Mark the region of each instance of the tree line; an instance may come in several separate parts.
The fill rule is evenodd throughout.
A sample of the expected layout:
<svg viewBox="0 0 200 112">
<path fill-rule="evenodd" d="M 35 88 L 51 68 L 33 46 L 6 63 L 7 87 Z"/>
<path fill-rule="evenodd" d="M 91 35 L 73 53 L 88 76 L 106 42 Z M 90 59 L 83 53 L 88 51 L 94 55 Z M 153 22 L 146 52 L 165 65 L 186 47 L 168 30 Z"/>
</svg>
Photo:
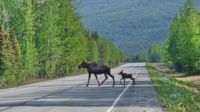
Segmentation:
<svg viewBox="0 0 200 112">
<path fill-rule="evenodd" d="M 155 61 L 161 61 L 165 62 L 168 66 L 174 69 L 179 72 L 185 72 L 189 74 L 195 74 L 200 73 L 200 13 L 197 9 L 195 4 L 193 0 L 187 0 L 184 7 L 180 10 L 180 11 L 174 18 L 172 22 L 170 27 L 170 31 L 167 39 L 164 43 L 163 45 L 159 45 L 150 47 L 148 55 L 149 61 L 156 59 Z M 151 52 L 155 50 L 155 53 Z"/>
<path fill-rule="evenodd" d="M 80 17 L 76 13 L 72 0 L 1 0 L 0 3 L 0 69 L 0 82 L 1 86 L 7 86 L 20 84 L 25 81 L 30 80 L 34 78 L 46 78 L 51 79 L 57 77 L 64 76 L 72 72 L 77 71 L 79 63 L 84 59 L 91 61 L 95 61 L 99 63 L 105 64 L 114 65 L 123 60 L 124 57 L 122 52 L 117 48 L 109 41 L 96 33 L 92 33 L 85 31 L 84 27 L 80 21 Z"/>
</svg>

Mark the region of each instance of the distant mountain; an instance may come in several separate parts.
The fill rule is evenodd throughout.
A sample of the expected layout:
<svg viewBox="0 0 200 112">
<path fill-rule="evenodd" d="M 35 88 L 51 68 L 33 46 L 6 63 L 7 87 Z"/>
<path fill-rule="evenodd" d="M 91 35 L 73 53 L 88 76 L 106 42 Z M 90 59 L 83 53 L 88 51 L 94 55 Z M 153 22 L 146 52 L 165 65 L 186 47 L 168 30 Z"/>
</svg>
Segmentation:
<svg viewBox="0 0 200 112">
<path fill-rule="evenodd" d="M 165 39 L 167 37 L 169 25 L 173 18 L 180 9 L 184 4 L 185 0 L 77 0 L 76 4 L 78 12 L 82 18 L 84 25 L 88 31 L 96 31 L 102 35 L 110 40 L 121 49 L 128 55 L 141 53 L 147 50 L 148 46 L 153 43 L 162 43 Z M 200 0 L 197 0 L 197 3 L 200 7 Z"/>
</svg>

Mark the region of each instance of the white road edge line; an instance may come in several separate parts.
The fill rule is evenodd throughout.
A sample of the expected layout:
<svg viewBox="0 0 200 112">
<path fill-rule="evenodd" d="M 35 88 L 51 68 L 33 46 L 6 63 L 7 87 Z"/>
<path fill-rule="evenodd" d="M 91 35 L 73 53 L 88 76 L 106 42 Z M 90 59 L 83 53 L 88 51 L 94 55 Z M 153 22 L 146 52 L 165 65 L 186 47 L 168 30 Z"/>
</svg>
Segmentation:
<svg viewBox="0 0 200 112">
<path fill-rule="evenodd" d="M 111 108 L 110 106 L 106 112 L 111 112 L 114 107 L 120 99 L 122 96 L 128 89 L 130 86 L 131 82 L 131 80 L 125 89 L 124 89 L 120 95 L 116 98 L 114 102 L 111 106 Z M 141 70 L 139 70 L 136 75 L 135 77 L 137 77 L 140 71 Z M 137 63 L 136 66 L 138 65 Z"/>
<path fill-rule="evenodd" d="M 116 99 L 112 105 L 106 112 L 111 112 L 114 107 L 120 99 L 122 96 L 128 89 L 130 87 L 131 81 L 130 81 L 128 85 L 123 91 Z"/>
</svg>

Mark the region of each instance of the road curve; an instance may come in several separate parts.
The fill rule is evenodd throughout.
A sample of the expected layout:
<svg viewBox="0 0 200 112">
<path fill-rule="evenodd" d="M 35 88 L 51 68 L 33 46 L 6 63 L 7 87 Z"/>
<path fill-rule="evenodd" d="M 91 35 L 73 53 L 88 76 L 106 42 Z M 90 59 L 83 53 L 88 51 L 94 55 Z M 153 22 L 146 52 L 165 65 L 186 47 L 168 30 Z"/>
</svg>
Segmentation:
<svg viewBox="0 0 200 112">
<path fill-rule="evenodd" d="M 91 79 L 90 86 L 86 87 L 85 85 L 87 81 L 87 74 L 77 76 L 67 77 L 59 79 L 27 85 L 9 89 L 0 90 L 0 111 L 5 112 L 163 112 L 160 104 L 156 97 L 157 97 L 156 93 L 154 89 L 145 65 L 145 63 L 127 63 L 122 66 L 112 69 L 112 73 L 115 77 L 116 82 L 116 86 L 112 88 L 112 81 L 110 77 L 101 87 L 98 87 L 94 75 Z M 130 83 L 128 79 L 126 88 L 119 84 L 120 77 L 118 74 L 122 68 L 125 72 L 134 74 L 136 78 L 136 86 L 132 87 Z M 104 79 L 104 75 L 98 75 L 99 79 L 102 80 Z"/>
</svg>

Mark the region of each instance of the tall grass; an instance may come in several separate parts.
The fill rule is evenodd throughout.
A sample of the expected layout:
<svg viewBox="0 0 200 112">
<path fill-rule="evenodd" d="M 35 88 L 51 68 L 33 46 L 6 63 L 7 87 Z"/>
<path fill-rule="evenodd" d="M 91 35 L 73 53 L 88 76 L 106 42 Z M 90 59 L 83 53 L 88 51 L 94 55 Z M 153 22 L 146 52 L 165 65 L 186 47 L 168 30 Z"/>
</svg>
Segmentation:
<svg viewBox="0 0 200 112">
<path fill-rule="evenodd" d="M 184 88 L 186 87 L 190 87 L 191 85 L 190 83 L 186 83 L 179 81 L 178 82 L 175 78 L 171 77 L 165 73 L 158 71 L 152 67 L 153 66 L 148 65 L 148 69 L 154 85 L 157 92 L 160 100 L 164 103 L 170 112 L 200 112 L 200 95 L 196 93 L 194 93 Z"/>
</svg>

